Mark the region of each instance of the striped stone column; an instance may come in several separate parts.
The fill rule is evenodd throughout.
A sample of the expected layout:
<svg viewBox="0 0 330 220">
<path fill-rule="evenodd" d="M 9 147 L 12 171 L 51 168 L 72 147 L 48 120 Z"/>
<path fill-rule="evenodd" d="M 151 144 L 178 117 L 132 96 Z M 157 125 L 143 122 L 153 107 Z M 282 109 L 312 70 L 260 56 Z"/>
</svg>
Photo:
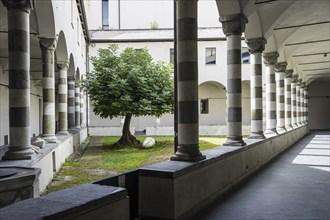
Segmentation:
<svg viewBox="0 0 330 220">
<path fill-rule="evenodd" d="M 10 143 L 9 148 L 4 157 L 4 159 L 14 160 L 25 159 L 30 159 L 35 152 L 31 149 L 30 140 L 30 132 L 31 128 L 30 123 L 30 35 L 30 22 L 29 17 L 30 11 L 34 9 L 34 1 L 24 1 L 2 0 L 3 5 L 7 7 L 8 33 L 8 54 L 9 84 L 9 115 Z"/>
<path fill-rule="evenodd" d="M 61 63 L 58 63 L 59 74 L 58 87 L 58 99 L 59 129 L 58 134 L 65 135 L 69 134 L 68 129 L 68 92 L 67 73 L 69 65 L 69 61 Z"/>
<path fill-rule="evenodd" d="M 81 102 L 80 85 L 80 81 L 78 77 L 77 76 L 75 83 L 75 128 L 80 128 L 80 108 Z"/>
<path fill-rule="evenodd" d="M 80 95 L 80 127 L 84 127 L 84 96 L 85 98 L 84 93 L 84 92 L 81 88 Z"/>
<path fill-rule="evenodd" d="M 305 103 L 304 92 L 306 83 L 304 82 L 302 82 L 300 88 L 300 121 L 301 125 L 304 125 L 305 124 L 304 120 L 305 108 Z"/>
<path fill-rule="evenodd" d="M 275 70 L 276 90 L 276 113 L 277 117 L 276 124 L 276 129 L 278 133 L 283 133 L 286 131 L 285 126 L 285 118 L 284 89 L 284 79 L 287 63 L 288 62 L 281 62 L 275 64 Z"/>
<path fill-rule="evenodd" d="M 199 161 L 206 158 L 199 152 L 199 124 L 198 79 L 198 69 L 197 30 L 197 0 L 177 0 L 177 37 L 178 43 L 177 41 L 178 83 L 178 143 L 177 152 L 171 158 L 171 160 L 188 161 Z"/>
<path fill-rule="evenodd" d="M 247 23 L 247 19 L 241 14 L 230 15 L 232 16 L 219 17 L 222 24 L 223 31 L 227 38 L 227 126 L 228 130 L 227 139 L 224 145 L 231 146 L 244 146 L 245 144 L 242 138 L 242 102 L 241 98 L 242 94 L 241 69 L 241 36 L 245 29 L 245 24 Z"/>
<path fill-rule="evenodd" d="M 68 79 L 68 126 L 69 130 L 73 130 L 75 127 L 75 77 L 73 76 L 69 76 Z"/>
<path fill-rule="evenodd" d="M 301 79 L 297 79 L 296 86 L 296 103 L 297 107 L 296 109 L 297 113 L 296 117 L 297 121 L 297 125 L 299 128 L 302 124 L 301 123 L 300 116 L 301 118 L 301 107 L 300 100 L 301 102 L 300 96 L 301 94 L 300 93 Z"/>
<path fill-rule="evenodd" d="M 285 95 L 284 99 L 285 103 L 285 126 L 286 130 L 292 130 L 292 117 L 291 98 L 291 87 L 293 70 L 286 70 L 285 74 L 285 78 L 284 82 L 285 86 Z"/>
<path fill-rule="evenodd" d="M 264 49 L 266 41 L 264 38 L 257 38 L 255 39 L 250 39 L 246 41 L 250 55 L 250 85 L 251 91 L 250 89 L 251 95 L 251 133 L 248 139 L 264 139 L 265 137 L 263 133 L 263 111 L 262 88 L 262 53 Z"/>
<path fill-rule="evenodd" d="M 305 95 L 305 123 L 308 124 L 308 88 L 306 84 L 304 93 Z"/>
<path fill-rule="evenodd" d="M 270 52 L 272 53 L 267 53 L 263 54 L 263 59 L 266 66 L 266 129 L 265 134 L 268 138 L 269 137 L 277 135 L 276 126 L 276 94 L 275 73 L 275 64 L 279 55 L 277 52 Z"/>
<path fill-rule="evenodd" d="M 55 133 L 56 126 L 55 125 L 55 66 L 54 53 L 56 45 L 56 38 L 40 38 L 39 41 L 42 53 L 42 61 L 43 83 L 43 133 L 42 135 L 47 142 L 56 142 L 57 140 Z"/>
<path fill-rule="evenodd" d="M 298 77 L 298 75 L 296 74 L 292 76 L 291 87 L 291 108 L 292 116 L 291 120 L 292 128 L 296 128 L 298 127 L 297 122 L 297 103 L 296 99 L 297 95 L 296 90 L 296 84 Z"/>
</svg>

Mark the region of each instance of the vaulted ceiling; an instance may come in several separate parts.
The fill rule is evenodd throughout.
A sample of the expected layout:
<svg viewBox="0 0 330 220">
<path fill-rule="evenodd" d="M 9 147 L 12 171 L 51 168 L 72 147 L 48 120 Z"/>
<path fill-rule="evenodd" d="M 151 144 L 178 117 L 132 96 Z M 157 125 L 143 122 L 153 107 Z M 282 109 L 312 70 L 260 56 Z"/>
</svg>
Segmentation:
<svg viewBox="0 0 330 220">
<path fill-rule="evenodd" d="M 315 80 L 330 80 L 330 0 L 234 0 L 217 0 L 217 3 L 220 16 L 242 13 L 249 19 L 245 31 L 245 37 L 248 39 L 263 37 L 268 41 L 264 52 L 270 52 L 277 51 L 279 54 L 278 62 L 286 61 L 288 64 L 287 69 L 292 69 L 305 81 L 309 83 Z"/>
</svg>

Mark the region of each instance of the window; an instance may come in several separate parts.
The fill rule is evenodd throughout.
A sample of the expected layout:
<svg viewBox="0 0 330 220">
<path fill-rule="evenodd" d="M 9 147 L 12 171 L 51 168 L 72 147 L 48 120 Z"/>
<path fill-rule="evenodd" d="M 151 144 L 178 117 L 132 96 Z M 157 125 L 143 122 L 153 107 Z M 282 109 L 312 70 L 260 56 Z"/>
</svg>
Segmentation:
<svg viewBox="0 0 330 220">
<path fill-rule="evenodd" d="M 103 29 L 108 30 L 109 28 L 109 1 L 107 0 L 102 0 L 102 25 Z"/>
<path fill-rule="evenodd" d="M 250 55 L 247 48 L 245 47 L 243 47 L 241 51 L 242 63 L 243 64 L 249 64 L 250 62 Z"/>
<path fill-rule="evenodd" d="M 201 114 L 208 114 L 209 112 L 209 100 L 207 99 L 201 99 L 200 108 Z"/>
<path fill-rule="evenodd" d="M 216 64 L 216 48 L 212 47 L 213 48 L 206 48 L 205 53 L 205 64 Z"/>
<path fill-rule="evenodd" d="M 172 48 L 170 48 L 170 63 L 174 64 L 174 49 Z"/>
</svg>

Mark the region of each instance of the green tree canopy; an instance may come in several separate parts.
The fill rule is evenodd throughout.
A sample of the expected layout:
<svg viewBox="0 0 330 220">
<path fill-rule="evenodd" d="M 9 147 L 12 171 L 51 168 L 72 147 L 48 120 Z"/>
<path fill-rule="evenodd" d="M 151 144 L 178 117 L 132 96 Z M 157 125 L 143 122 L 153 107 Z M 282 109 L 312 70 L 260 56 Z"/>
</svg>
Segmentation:
<svg viewBox="0 0 330 220">
<path fill-rule="evenodd" d="M 173 113 L 173 100 L 174 102 L 173 88 L 172 65 L 161 62 L 154 62 L 151 56 L 146 48 L 137 50 L 132 48 L 126 48 L 119 54 L 117 45 L 111 45 L 106 49 L 98 49 L 98 57 L 92 57 L 91 60 L 94 67 L 94 70 L 87 74 L 86 80 L 83 81 L 83 86 L 87 91 L 93 105 L 93 112 L 103 118 L 111 118 L 121 116 L 125 116 L 125 122 L 123 128 L 123 135 L 117 144 L 122 145 L 134 145 L 138 144 L 137 140 L 130 133 L 129 129 L 130 121 L 132 116 L 146 116 L 146 115 L 159 117 L 166 113 Z"/>
</svg>

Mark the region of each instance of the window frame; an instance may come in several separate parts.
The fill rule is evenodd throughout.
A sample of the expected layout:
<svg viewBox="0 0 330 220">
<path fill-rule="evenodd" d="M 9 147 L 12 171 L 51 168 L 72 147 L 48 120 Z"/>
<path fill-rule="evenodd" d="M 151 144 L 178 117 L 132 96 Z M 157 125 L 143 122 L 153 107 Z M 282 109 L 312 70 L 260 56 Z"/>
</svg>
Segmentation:
<svg viewBox="0 0 330 220">
<path fill-rule="evenodd" d="M 205 50 L 205 65 L 216 65 L 216 47 L 206 47 Z M 207 58 L 210 57 L 210 58 L 214 57 L 211 62 L 206 60 L 208 59 Z M 210 49 L 210 55 L 211 56 L 207 56 L 207 54 Z"/>
</svg>

